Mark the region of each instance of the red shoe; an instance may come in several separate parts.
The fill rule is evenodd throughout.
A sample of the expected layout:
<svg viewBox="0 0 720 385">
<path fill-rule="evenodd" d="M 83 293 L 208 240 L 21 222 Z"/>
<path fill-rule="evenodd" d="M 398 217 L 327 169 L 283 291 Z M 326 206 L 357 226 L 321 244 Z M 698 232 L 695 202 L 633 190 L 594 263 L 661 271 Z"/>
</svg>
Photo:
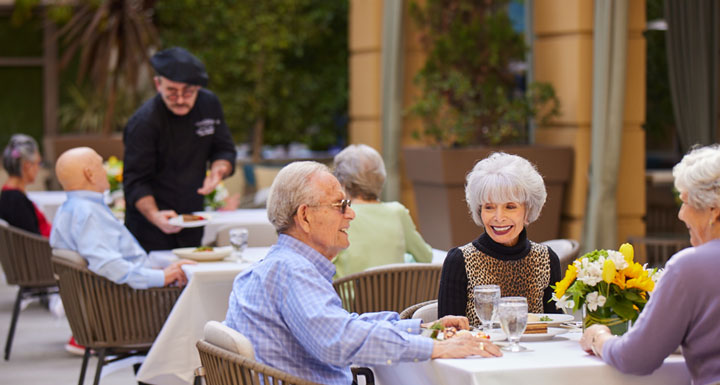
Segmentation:
<svg viewBox="0 0 720 385">
<path fill-rule="evenodd" d="M 74 337 L 71 337 L 67 344 L 65 346 L 65 350 L 70 353 L 74 355 L 78 355 L 83 356 L 86 348 L 76 343 Z"/>
</svg>

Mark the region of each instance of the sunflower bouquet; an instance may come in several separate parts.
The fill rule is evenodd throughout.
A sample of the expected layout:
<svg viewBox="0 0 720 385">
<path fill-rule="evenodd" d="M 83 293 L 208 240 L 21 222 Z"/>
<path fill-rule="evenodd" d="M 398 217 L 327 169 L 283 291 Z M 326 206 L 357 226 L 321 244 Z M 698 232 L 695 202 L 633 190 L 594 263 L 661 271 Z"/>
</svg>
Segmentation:
<svg viewBox="0 0 720 385">
<path fill-rule="evenodd" d="M 626 332 L 630 321 L 634 322 L 644 307 L 660 276 L 658 269 L 649 269 L 634 261 L 634 250 L 631 244 L 625 243 L 617 250 L 596 250 L 586 254 L 574 261 L 568 268 L 563 279 L 554 286 L 555 291 L 553 296 L 559 308 L 584 309 L 583 327 L 597 323 L 607 324 L 615 335 Z"/>
<path fill-rule="evenodd" d="M 123 173 L 123 161 L 114 156 L 110 156 L 107 161 L 103 164 L 110 186 L 110 192 L 112 193 L 122 189 Z"/>
</svg>

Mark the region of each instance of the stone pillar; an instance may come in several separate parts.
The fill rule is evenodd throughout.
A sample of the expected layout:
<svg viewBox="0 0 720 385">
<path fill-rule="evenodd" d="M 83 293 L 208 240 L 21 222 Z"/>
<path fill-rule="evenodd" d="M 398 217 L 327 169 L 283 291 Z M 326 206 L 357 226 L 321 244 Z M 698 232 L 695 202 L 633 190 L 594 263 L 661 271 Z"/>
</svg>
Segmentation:
<svg viewBox="0 0 720 385">
<path fill-rule="evenodd" d="M 591 156 L 592 58 L 593 48 L 593 1 L 534 0 L 534 68 L 536 81 L 552 82 L 561 103 L 561 116 L 550 125 L 538 127 L 535 140 L 539 144 L 567 145 L 575 150 L 574 169 L 563 210 L 561 229 L 563 237 L 581 239 L 588 189 L 588 173 Z M 646 55 L 645 40 L 642 34 L 645 24 L 645 0 L 630 0 L 629 5 L 628 48 L 624 124 L 622 143 L 621 164 L 617 194 L 618 222 L 617 228 L 608 230 L 617 231 L 618 240 L 623 243 L 629 235 L 645 235 L 645 138 L 642 126 L 645 115 L 645 93 Z"/>
</svg>

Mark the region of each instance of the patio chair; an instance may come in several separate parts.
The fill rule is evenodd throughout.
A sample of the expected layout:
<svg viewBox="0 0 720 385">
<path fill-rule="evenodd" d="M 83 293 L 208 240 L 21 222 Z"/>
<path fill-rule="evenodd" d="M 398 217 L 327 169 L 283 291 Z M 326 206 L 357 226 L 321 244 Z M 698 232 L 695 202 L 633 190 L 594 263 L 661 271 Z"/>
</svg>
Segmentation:
<svg viewBox="0 0 720 385">
<path fill-rule="evenodd" d="M 413 305 L 407 308 L 400 313 L 400 319 L 420 319 L 424 323 L 432 322 L 438 320 L 438 313 L 437 309 L 438 305 L 438 300 L 430 300 Z"/>
<path fill-rule="evenodd" d="M 678 236 L 657 236 L 635 237 L 629 237 L 628 242 L 632 244 L 635 252 L 635 261 L 642 263 L 646 263 L 651 267 L 663 267 L 673 254 L 683 249 L 691 246 L 688 235 L 680 235 Z"/>
<path fill-rule="evenodd" d="M 237 331 L 216 321 L 208 321 L 204 328 L 204 339 L 197 342 L 197 347 L 203 366 L 195 372 L 204 377 L 207 385 L 257 385 L 261 384 L 270 385 L 276 384 L 291 385 L 318 385 L 314 382 L 308 381 L 256 361 L 253 346 L 249 339 Z M 365 376 L 367 384 L 374 384 L 374 375 L 370 369 L 361 367 L 351 369 L 354 377 Z"/>
<path fill-rule="evenodd" d="M 553 249 L 554 252 L 558 255 L 560 263 L 561 273 L 564 276 L 566 270 L 569 264 L 571 264 L 577 257 L 579 253 L 579 242 L 572 239 L 554 239 L 541 242 L 541 243 L 546 245 Z"/>
<path fill-rule="evenodd" d="M 346 276 L 333 282 L 333 286 L 341 298 L 343 307 L 350 312 L 361 313 L 383 311 L 391 311 L 400 312 L 413 304 L 437 298 L 439 287 L 442 265 L 438 264 L 411 263 L 407 264 L 401 264 L 382 266 Z"/>
<path fill-rule="evenodd" d="M 5 220 L 0 220 L 0 261 L 8 284 L 18 285 L 18 291 L 14 305 L 4 353 L 4 360 L 8 360 L 10 356 L 14 335 L 20 311 L 21 302 L 25 299 L 35 297 L 41 297 L 58 292 L 50 261 L 51 250 L 47 239 L 39 235 L 11 226 Z"/>
<path fill-rule="evenodd" d="M 79 384 L 83 385 L 90 354 L 96 355 L 98 359 L 94 382 L 95 385 L 99 383 L 103 366 L 109 363 L 135 355 L 141 355 L 147 352 L 158 334 L 181 292 L 183 288 L 169 287 L 137 290 L 125 285 L 119 285 L 88 270 L 86 260 L 76 253 L 68 250 L 53 249 L 52 264 L 58 282 L 60 293 L 71 330 L 78 344 L 86 347 L 80 373 Z"/>
</svg>

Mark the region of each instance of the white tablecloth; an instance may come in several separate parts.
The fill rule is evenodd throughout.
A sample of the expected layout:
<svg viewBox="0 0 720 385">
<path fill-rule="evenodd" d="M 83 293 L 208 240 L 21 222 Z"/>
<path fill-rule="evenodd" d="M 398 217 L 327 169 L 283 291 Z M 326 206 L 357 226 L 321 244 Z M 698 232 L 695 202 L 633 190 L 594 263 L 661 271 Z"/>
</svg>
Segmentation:
<svg viewBox="0 0 720 385">
<path fill-rule="evenodd" d="M 195 345 L 202 338 L 203 328 L 206 322 L 211 320 L 224 321 L 228 306 L 228 301 L 234 278 L 239 272 L 248 267 L 251 263 L 219 262 L 184 265 L 183 268 L 190 281 L 177 301 L 147 356 L 137 375 L 137 380 L 154 384 L 192 384 L 194 377 L 193 370 L 202 365 Z M 255 262 L 265 256 L 270 248 L 248 248 L 242 257 Z M 162 260 L 174 259 L 171 253 L 166 251 L 158 252 L 151 252 L 151 260 L 163 265 Z"/>
<path fill-rule="evenodd" d="M 671 355 L 658 370 L 648 376 L 625 375 L 605 363 L 600 359 L 581 350 L 578 342 L 581 333 L 575 332 L 558 336 L 553 340 L 545 342 L 522 342 L 521 345 L 528 347 L 533 351 L 517 353 L 505 353 L 501 358 L 441 359 L 415 363 L 403 363 L 387 366 L 374 367 L 376 384 L 383 385 L 422 384 L 473 385 L 517 384 L 550 385 L 564 384 L 603 385 L 625 384 L 672 385 L 690 384 L 690 377 L 682 355 Z"/>
<path fill-rule="evenodd" d="M 45 216 L 48 221 L 52 223 L 52 221 L 59 207 L 66 199 L 66 193 L 63 191 L 28 191 L 27 194 L 28 198 L 32 201 Z"/>
</svg>

